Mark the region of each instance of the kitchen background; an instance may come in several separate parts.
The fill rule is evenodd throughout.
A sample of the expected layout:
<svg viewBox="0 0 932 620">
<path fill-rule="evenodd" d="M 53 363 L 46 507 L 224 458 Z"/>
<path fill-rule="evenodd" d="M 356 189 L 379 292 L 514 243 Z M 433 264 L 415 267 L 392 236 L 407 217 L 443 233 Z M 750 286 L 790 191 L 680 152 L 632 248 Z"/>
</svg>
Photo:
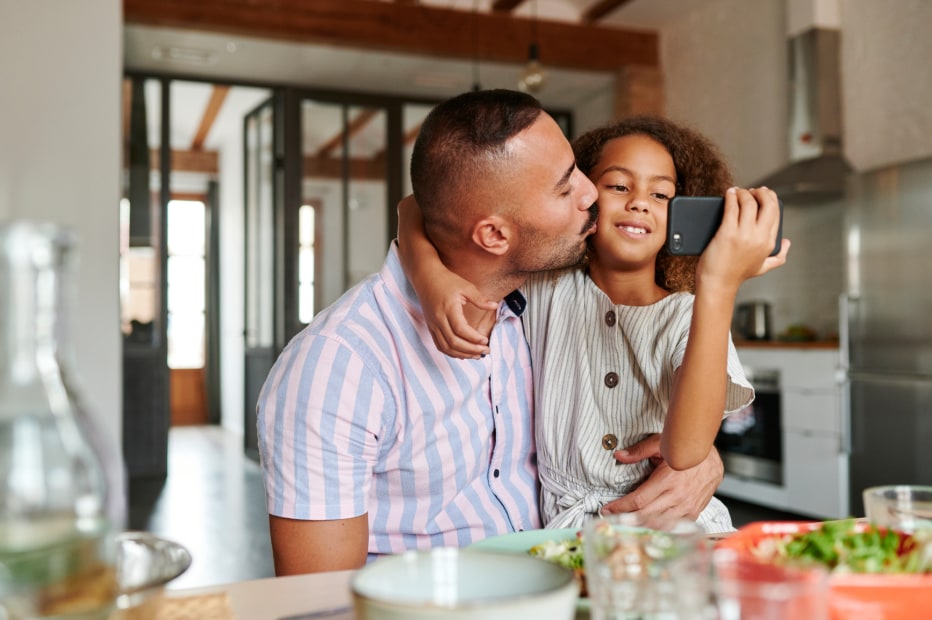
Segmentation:
<svg viewBox="0 0 932 620">
<path fill-rule="evenodd" d="M 657 33 L 666 113 L 698 128 L 720 145 L 741 184 L 751 185 L 785 166 L 789 159 L 788 39 L 812 26 L 839 29 L 843 155 L 857 175 L 932 158 L 932 39 L 928 38 L 932 1 L 911 0 L 883 3 L 872 0 L 805 1 L 801 0 L 631 0 L 630 7 L 663 7 L 640 26 Z M 25 2 L 0 0 L 0 205 L 0 217 L 38 217 L 57 221 L 75 230 L 81 239 L 77 302 L 72 337 L 83 387 L 100 427 L 119 445 L 123 430 L 122 369 L 119 294 L 119 225 L 117 204 L 121 195 L 121 81 L 133 48 L 119 0 Z M 775 334 L 796 322 L 813 326 L 824 338 L 838 333 L 838 295 L 849 288 L 851 238 L 847 237 L 848 198 L 786 201 L 784 235 L 794 242 L 788 266 L 746 285 L 740 300 L 764 299 L 772 303 Z M 315 80 L 316 87 L 364 89 L 359 84 L 374 85 L 361 70 L 336 76 L 313 63 L 322 46 L 277 43 L 294 51 L 300 62 L 269 64 L 253 59 L 233 71 L 222 63 L 197 70 L 198 77 L 243 80 Z M 611 119 L 615 103 L 615 76 L 604 73 L 582 76 L 555 103 L 573 113 L 576 133 Z M 243 390 L 235 380 L 223 386 L 224 427 L 242 434 Z M 233 316 L 225 326 L 224 359 L 242 360 L 242 317 L 235 317 L 242 296 L 229 304 Z M 470 84 L 471 63 L 460 62 L 456 70 L 466 77 L 462 83 L 419 86 L 418 96 L 446 98 Z M 201 35 L 147 26 L 169 44 Z M 185 74 L 178 66 L 159 65 L 151 56 L 135 68 Z M 932 197 L 932 174 L 918 177 L 913 193 Z M 928 290 L 932 265 L 911 285 Z M 246 51 L 256 41 L 238 34 L 234 47 Z M 539 3 L 542 16 L 551 6 L 582 4 L 552 0 Z M 243 236 L 234 213 L 228 233 Z M 927 317 L 932 311 L 924 298 L 916 302 Z M 223 259 L 227 266 L 243 265 L 235 255 Z M 916 439 L 916 426 L 903 430 Z M 888 264 L 893 279 L 899 265 Z"/>
</svg>

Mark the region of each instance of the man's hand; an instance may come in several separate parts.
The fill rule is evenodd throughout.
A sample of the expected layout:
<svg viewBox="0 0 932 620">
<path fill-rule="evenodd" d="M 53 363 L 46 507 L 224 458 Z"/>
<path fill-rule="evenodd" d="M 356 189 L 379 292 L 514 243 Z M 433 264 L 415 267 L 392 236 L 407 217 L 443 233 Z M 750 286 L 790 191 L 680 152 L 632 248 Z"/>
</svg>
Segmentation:
<svg viewBox="0 0 932 620">
<path fill-rule="evenodd" d="M 660 459 L 660 434 L 655 434 L 623 450 L 616 451 L 614 455 L 617 461 L 629 464 L 650 458 L 657 466 L 651 475 L 635 490 L 625 496 L 603 506 L 601 514 L 606 515 L 632 512 L 637 514 L 646 526 L 656 529 L 670 529 L 680 519 L 696 520 L 711 499 L 723 478 L 724 467 L 718 452 L 713 448 L 706 459 L 695 467 L 681 471 L 675 471 Z"/>
</svg>

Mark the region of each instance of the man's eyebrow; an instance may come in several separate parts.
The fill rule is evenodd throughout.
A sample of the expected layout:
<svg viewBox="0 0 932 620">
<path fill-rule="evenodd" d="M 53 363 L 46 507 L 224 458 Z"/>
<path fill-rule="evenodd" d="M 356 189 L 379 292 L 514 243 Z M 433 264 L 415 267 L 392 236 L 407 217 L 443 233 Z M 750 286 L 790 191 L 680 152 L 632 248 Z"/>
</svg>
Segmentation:
<svg viewBox="0 0 932 620">
<path fill-rule="evenodd" d="M 555 191 L 559 193 L 562 187 L 567 184 L 573 173 L 576 169 L 576 162 L 574 161 L 570 166 L 564 173 L 554 187 Z"/>
</svg>

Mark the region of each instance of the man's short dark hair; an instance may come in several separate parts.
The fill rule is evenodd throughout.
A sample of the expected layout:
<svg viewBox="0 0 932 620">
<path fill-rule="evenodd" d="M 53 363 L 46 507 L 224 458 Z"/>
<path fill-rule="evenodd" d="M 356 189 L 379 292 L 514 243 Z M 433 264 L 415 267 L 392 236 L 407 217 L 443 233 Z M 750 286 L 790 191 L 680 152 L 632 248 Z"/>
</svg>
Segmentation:
<svg viewBox="0 0 932 620">
<path fill-rule="evenodd" d="M 508 154 L 504 146 L 508 140 L 533 124 L 542 111 L 541 103 L 532 96 L 522 92 L 499 89 L 464 93 L 437 105 L 427 116 L 421 127 L 413 148 L 410 172 L 414 195 L 423 213 L 428 230 L 452 229 L 473 186 Z"/>
</svg>

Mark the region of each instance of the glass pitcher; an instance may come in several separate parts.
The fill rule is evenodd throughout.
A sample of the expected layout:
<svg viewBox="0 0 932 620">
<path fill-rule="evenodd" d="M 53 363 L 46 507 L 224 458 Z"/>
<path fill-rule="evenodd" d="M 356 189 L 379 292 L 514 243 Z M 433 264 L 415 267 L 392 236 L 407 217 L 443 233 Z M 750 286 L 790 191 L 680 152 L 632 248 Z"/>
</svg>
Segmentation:
<svg viewBox="0 0 932 620">
<path fill-rule="evenodd" d="M 114 567 L 114 525 L 108 511 L 107 480 L 98 451 L 86 432 L 88 427 L 68 382 L 73 380 L 62 369 L 63 311 L 71 244 L 68 234 L 54 225 L 23 221 L 0 224 L 0 619 L 55 618 L 88 620 L 108 617 L 117 593 Z"/>
</svg>

